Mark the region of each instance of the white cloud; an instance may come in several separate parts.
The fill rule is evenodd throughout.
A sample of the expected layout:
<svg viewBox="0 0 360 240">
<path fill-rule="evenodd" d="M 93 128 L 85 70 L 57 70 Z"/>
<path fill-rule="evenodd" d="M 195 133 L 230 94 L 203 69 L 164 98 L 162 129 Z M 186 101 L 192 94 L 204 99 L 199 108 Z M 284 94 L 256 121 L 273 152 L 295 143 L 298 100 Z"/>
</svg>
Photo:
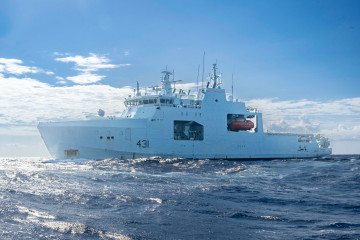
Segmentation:
<svg viewBox="0 0 360 240">
<path fill-rule="evenodd" d="M 71 54 L 69 53 L 60 53 L 56 51 L 52 53 L 54 54 L 52 55 L 59 56 L 68 56 Z"/>
<path fill-rule="evenodd" d="M 195 94 L 196 92 L 196 83 L 177 83 L 176 82 L 175 87 L 177 91 L 181 89 L 185 91 L 186 93 L 190 90 L 192 94 Z"/>
<path fill-rule="evenodd" d="M 280 115 L 284 112 L 288 115 L 298 116 L 304 114 L 319 115 L 317 116 L 329 115 L 329 117 L 333 116 L 351 116 L 360 114 L 360 98 L 349 98 L 347 99 L 343 99 L 323 102 L 319 101 L 312 101 L 304 99 L 300 100 L 291 100 L 281 101 L 277 99 L 254 99 L 246 102 L 249 104 L 260 107 L 266 113 L 272 112 L 274 116 L 280 114 Z"/>
<path fill-rule="evenodd" d="M 22 89 L 34 89 L 48 87 L 49 85 L 31 78 L 23 78 L 11 77 L 5 78 L 4 76 L 0 76 L 0 92 L 2 96 L 0 96 L 0 100 L 2 97 L 4 101 L 10 96 L 11 96 L 17 92 L 23 92 Z"/>
<path fill-rule="evenodd" d="M 75 76 L 67 77 L 67 79 L 76 83 L 83 84 L 94 83 L 102 80 L 105 76 L 100 75 L 92 73 L 104 69 L 111 69 L 119 67 L 130 66 L 130 64 L 109 64 L 110 60 L 103 56 L 99 56 L 91 52 L 89 57 L 79 56 L 81 55 L 56 58 L 55 60 L 67 63 L 75 63 L 75 67 L 74 69 L 80 72 L 80 75 Z M 60 54 L 55 54 L 58 55 Z"/>
<path fill-rule="evenodd" d="M 55 83 L 62 84 L 66 84 L 67 83 L 64 78 L 59 76 L 55 76 L 55 77 L 58 81 Z"/>
<path fill-rule="evenodd" d="M 25 126 L 15 125 L 13 126 L 9 126 L 5 128 L 6 127 L 0 127 L 0 135 L 4 136 L 5 135 L 10 135 L 29 136 L 33 136 L 38 134 L 38 130 L 33 126 Z"/>
<path fill-rule="evenodd" d="M 77 55 L 78 56 L 71 56 L 67 57 L 57 58 L 55 60 L 67 63 L 72 62 L 76 64 L 75 69 L 79 71 L 87 72 L 96 71 L 100 69 L 104 69 L 113 68 L 117 67 L 117 65 L 111 64 L 109 64 L 110 60 L 107 58 L 103 56 L 97 56 L 96 54 L 90 53 L 90 57 L 85 57 Z"/>
<path fill-rule="evenodd" d="M 20 75 L 28 73 L 44 73 L 47 75 L 54 75 L 55 73 L 51 71 L 46 71 L 40 68 L 32 66 L 25 66 L 23 65 L 23 61 L 18 59 L 14 59 L 0 58 L 0 74 L 4 75 L 2 74 Z"/>
<path fill-rule="evenodd" d="M 357 125 L 353 125 L 353 123 L 349 124 L 338 123 L 337 125 L 335 124 L 334 123 L 334 128 L 326 129 L 324 130 L 324 134 L 325 134 L 335 140 L 355 140 L 359 141 L 360 139 L 360 122 L 358 122 Z"/>
<path fill-rule="evenodd" d="M 114 88 L 107 85 L 77 85 L 69 87 L 54 87 L 31 78 L 17 78 L 13 77 L 7 78 L 1 75 L 0 80 L 0 124 L 9 126 L 5 128 L 20 126 L 34 126 L 40 121 L 80 119 L 84 118 L 83 112 L 89 112 L 96 113 L 99 108 L 104 109 L 107 114 L 114 114 L 120 111 L 124 108 L 123 102 L 124 98 L 132 92 L 132 87 Z"/>
<path fill-rule="evenodd" d="M 264 122 L 264 128 L 271 132 L 281 132 L 308 133 L 319 132 L 324 134 L 334 140 L 356 139 L 360 140 L 360 98 L 348 98 L 346 99 L 328 101 L 311 101 L 306 99 L 298 100 L 289 100 L 283 101 L 276 99 L 255 99 L 246 101 L 247 105 L 256 107 L 262 110 Z"/>
<path fill-rule="evenodd" d="M 32 67 L 20 65 L 23 63 L 22 60 L 16 59 L 14 59 L 0 58 L 0 72 L 7 74 L 12 74 L 19 75 L 27 73 L 38 73 L 42 71 L 42 70 L 36 67 Z"/>
<path fill-rule="evenodd" d="M 285 133 L 283 132 L 300 133 L 315 133 L 319 132 L 320 128 L 319 129 L 319 124 L 315 122 L 315 123 L 312 122 L 307 118 L 303 115 L 296 120 L 297 121 L 292 121 L 286 120 L 282 118 L 275 122 L 266 122 L 266 115 L 265 118 L 265 127 L 268 131 L 273 132 L 280 132 Z"/>
<path fill-rule="evenodd" d="M 66 79 L 71 81 L 75 83 L 82 84 L 96 83 L 97 82 L 101 80 L 106 77 L 104 75 L 100 75 L 89 73 L 84 73 L 76 76 L 68 77 Z"/>
</svg>

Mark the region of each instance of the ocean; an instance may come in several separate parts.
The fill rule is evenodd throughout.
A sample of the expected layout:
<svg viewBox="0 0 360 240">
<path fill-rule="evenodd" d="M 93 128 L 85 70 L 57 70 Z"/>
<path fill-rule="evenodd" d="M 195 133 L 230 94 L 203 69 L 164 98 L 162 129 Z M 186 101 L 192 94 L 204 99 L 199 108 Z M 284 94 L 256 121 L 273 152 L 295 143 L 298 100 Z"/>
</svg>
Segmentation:
<svg viewBox="0 0 360 240">
<path fill-rule="evenodd" d="M 308 159 L 300 159 L 241 161 L 165 159 L 143 159 L 129 160 L 109 159 L 94 161 L 84 159 L 76 160 L 55 160 L 39 158 L 0 158 L 0 239 L 175 239 L 360 239 L 360 155 L 333 155 L 327 157 Z"/>
</svg>

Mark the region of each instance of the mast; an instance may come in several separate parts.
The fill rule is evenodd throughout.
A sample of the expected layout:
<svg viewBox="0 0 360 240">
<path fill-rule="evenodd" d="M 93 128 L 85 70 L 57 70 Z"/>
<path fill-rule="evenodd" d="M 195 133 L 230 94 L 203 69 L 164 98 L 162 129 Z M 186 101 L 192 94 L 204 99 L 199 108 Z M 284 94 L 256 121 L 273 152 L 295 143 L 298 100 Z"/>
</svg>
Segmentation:
<svg viewBox="0 0 360 240">
<path fill-rule="evenodd" d="M 198 83 L 199 77 L 200 63 L 198 67 L 197 78 L 197 86 L 196 84 L 197 88 L 197 95 L 199 91 L 198 90 Z"/>
<path fill-rule="evenodd" d="M 165 90 L 165 94 L 167 95 L 171 95 L 173 94 L 172 91 L 171 83 L 170 79 L 170 75 L 172 75 L 172 73 L 167 71 L 163 71 L 164 76 L 162 80 L 163 86 L 163 90 Z"/>
<path fill-rule="evenodd" d="M 137 80 L 137 89 L 136 94 L 137 98 L 139 96 L 141 96 L 141 94 L 139 88 L 139 83 Z"/>
<path fill-rule="evenodd" d="M 210 85 L 212 88 L 220 88 L 221 83 L 222 83 L 220 78 L 221 74 L 217 74 L 216 69 L 217 71 L 217 64 L 215 64 L 217 63 L 213 64 L 213 74 L 210 78 L 212 79 L 210 80 L 213 80 L 212 86 Z"/>
<path fill-rule="evenodd" d="M 231 98 L 232 103 L 233 101 L 233 72 L 232 74 L 232 84 L 231 91 L 232 91 Z"/>
<path fill-rule="evenodd" d="M 204 89 L 203 80 L 204 82 L 204 63 L 205 59 L 204 61 L 205 57 L 205 52 L 204 50 L 203 59 L 203 63 L 202 76 L 202 89 Z"/>
<path fill-rule="evenodd" d="M 217 82 L 217 78 L 216 71 L 217 67 L 216 69 L 216 64 L 217 63 L 213 64 L 213 88 L 216 88 Z"/>
</svg>

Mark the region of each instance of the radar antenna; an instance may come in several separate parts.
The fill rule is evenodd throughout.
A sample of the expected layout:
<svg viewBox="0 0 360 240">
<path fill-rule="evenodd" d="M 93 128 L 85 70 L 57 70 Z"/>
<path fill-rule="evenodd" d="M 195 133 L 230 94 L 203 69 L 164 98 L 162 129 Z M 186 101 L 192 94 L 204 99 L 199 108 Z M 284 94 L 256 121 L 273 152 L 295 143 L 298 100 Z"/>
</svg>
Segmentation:
<svg viewBox="0 0 360 240">
<path fill-rule="evenodd" d="M 180 82 L 183 80 L 174 80 L 174 77 L 173 80 L 170 80 L 170 76 L 174 74 L 166 70 L 162 72 L 164 75 L 162 79 L 162 94 L 171 95 L 173 95 L 173 88 L 175 91 L 175 84 L 176 82 Z M 172 87 L 171 85 L 173 82 L 174 86 Z"/>
</svg>

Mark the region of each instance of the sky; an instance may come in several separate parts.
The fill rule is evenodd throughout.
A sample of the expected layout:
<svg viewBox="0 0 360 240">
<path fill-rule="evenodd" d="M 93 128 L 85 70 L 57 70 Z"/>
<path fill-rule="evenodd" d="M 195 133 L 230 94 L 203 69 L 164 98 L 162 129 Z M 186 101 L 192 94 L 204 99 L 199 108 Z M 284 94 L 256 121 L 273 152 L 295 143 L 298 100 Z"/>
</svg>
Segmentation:
<svg viewBox="0 0 360 240">
<path fill-rule="evenodd" d="M 53 0 L 0 0 L 0 157 L 50 157 L 36 128 L 38 122 L 86 119 L 85 114 L 96 113 L 99 108 L 104 109 L 107 115 L 117 115 L 124 109 L 123 100 L 135 89 L 137 80 L 142 88 L 159 84 L 163 69 L 174 70 L 175 79 L 183 80 L 178 87 L 195 92 L 199 65 L 201 76 L 203 55 L 205 51 L 205 82 L 212 64 L 216 62 L 222 75 L 223 87 L 230 93 L 233 74 L 234 96 L 248 105 L 262 109 L 264 117 L 264 127 L 268 132 L 320 133 L 329 138 L 334 154 L 360 154 L 360 2 L 348 0 L 342 1 L 281 1 L 277 0 L 197 1 L 157 1 L 137 0 L 127 1 L 105 0 Z"/>
</svg>

